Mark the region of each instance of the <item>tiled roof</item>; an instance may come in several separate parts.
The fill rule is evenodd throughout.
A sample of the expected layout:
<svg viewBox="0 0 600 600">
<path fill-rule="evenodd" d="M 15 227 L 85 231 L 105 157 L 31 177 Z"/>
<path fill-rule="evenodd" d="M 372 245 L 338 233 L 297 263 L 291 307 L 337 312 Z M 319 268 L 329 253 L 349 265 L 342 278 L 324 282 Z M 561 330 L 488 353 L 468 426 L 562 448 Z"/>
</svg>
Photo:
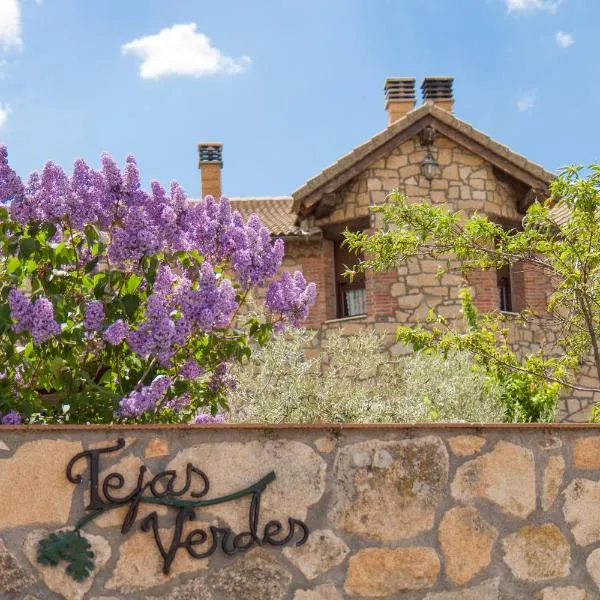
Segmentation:
<svg viewBox="0 0 600 600">
<path fill-rule="evenodd" d="M 571 213 L 570 209 L 567 205 L 563 203 L 556 206 L 551 209 L 550 213 L 552 220 L 561 226 L 565 225 L 568 221 L 570 217 Z"/>
<path fill-rule="evenodd" d="M 297 215 L 292 212 L 293 198 L 289 196 L 277 196 L 273 197 L 234 197 L 230 198 L 232 208 L 239 211 L 246 220 L 252 213 L 256 213 L 272 235 L 296 235 L 300 233 L 300 228 L 295 224 Z"/>
<path fill-rule="evenodd" d="M 543 182 L 548 183 L 554 178 L 553 174 L 494 140 L 465 122 L 459 119 L 449 112 L 430 103 L 426 103 L 412 111 L 364 143 L 356 147 L 331 165 L 309 180 L 292 194 L 295 209 L 299 209 L 303 199 L 347 170 L 391 139 L 421 119 L 429 115 L 461 133 Z"/>
</svg>

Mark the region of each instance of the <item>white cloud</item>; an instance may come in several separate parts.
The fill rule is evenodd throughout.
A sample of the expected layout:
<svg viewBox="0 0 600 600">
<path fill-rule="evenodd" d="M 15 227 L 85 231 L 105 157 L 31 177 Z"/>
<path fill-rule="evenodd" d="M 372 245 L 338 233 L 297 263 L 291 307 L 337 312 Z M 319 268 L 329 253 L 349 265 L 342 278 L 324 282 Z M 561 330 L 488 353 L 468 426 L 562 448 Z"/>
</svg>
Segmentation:
<svg viewBox="0 0 600 600">
<path fill-rule="evenodd" d="M 155 79 L 168 75 L 185 75 L 199 77 L 213 75 L 220 73 L 231 75 L 242 72 L 251 62 L 250 58 L 246 56 L 236 59 L 225 55 L 219 50 L 211 45 L 210 40 L 205 34 L 196 31 L 196 23 L 176 24 L 162 30 L 156 34 L 135 39 L 121 46 L 122 54 L 133 54 L 141 59 L 139 75 L 145 79 Z"/>
<path fill-rule="evenodd" d="M 563 48 L 567 48 L 575 43 L 575 37 L 571 34 L 560 31 L 556 33 L 555 37 L 557 44 Z"/>
<path fill-rule="evenodd" d="M 0 104 L 0 128 L 2 127 L 8 118 L 8 116 L 10 112 L 8 105 L 2 104 Z"/>
<path fill-rule="evenodd" d="M 516 103 L 517 109 L 521 112 L 526 112 L 531 111 L 535 107 L 536 99 L 536 93 L 533 91 L 527 91 L 519 94 Z"/>
<path fill-rule="evenodd" d="M 20 48 L 22 46 L 21 31 L 21 15 L 18 0 L 0 0 L 0 49 Z"/>
<path fill-rule="evenodd" d="M 539 10 L 541 10 L 553 13 L 557 11 L 558 7 L 562 4 L 563 0 L 506 0 L 507 8 L 509 12 L 519 12 L 530 13 Z"/>
</svg>

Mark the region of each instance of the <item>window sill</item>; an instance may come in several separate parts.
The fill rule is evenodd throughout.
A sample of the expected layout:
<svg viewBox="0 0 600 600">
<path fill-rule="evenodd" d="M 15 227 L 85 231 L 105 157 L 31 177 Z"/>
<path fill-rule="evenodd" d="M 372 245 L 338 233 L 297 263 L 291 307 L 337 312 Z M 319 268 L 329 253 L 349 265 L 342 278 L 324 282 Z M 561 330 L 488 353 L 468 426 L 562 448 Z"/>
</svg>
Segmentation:
<svg viewBox="0 0 600 600">
<path fill-rule="evenodd" d="M 520 313 L 512 311 L 507 311 L 499 310 L 500 314 L 511 317 L 519 317 L 520 315 Z"/>
<path fill-rule="evenodd" d="M 330 324 L 341 323 L 350 321 L 361 320 L 367 318 L 367 314 L 359 314 L 361 315 L 356 315 L 348 317 L 339 318 L 331 319 L 324 321 L 324 324 Z"/>
</svg>

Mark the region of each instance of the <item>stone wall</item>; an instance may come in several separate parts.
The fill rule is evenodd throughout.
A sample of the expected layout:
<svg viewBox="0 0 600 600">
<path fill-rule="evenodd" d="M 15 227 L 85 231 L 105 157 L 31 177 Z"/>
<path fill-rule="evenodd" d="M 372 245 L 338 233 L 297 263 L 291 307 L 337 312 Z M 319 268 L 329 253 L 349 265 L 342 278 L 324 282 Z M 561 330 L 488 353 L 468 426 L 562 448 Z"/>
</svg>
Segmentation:
<svg viewBox="0 0 600 600">
<path fill-rule="evenodd" d="M 583 426 L 297 427 L 140 427 L 134 428 L 4 427 L 0 428 L 0 598 L 23 600 L 135 600 L 140 598 L 182 600 L 327 600 L 381 598 L 416 600 L 599 600 L 600 588 L 600 428 Z M 80 544 L 89 543 L 94 554 L 90 574 L 78 582 L 66 572 L 65 554 L 55 553 L 57 565 L 38 564 L 39 543 L 58 531 L 69 531 L 94 501 L 107 506 L 107 496 L 130 499 L 82 526 Z M 188 465 L 203 470 L 210 484 L 203 507 L 192 511 L 142 502 L 134 515 L 135 491 L 162 473 L 142 494 L 145 499 L 190 500 L 190 494 L 206 490 L 206 481 Z M 81 451 L 110 448 L 114 450 L 97 455 L 98 491 L 90 490 L 90 454 L 73 463 L 70 482 L 66 475 L 68 462 Z M 248 495 L 216 505 L 209 501 L 245 489 L 263 480 L 260 507 Z M 155 527 L 166 556 L 178 539 L 168 572 L 151 529 Z M 194 558 L 206 550 L 215 535 L 220 543 L 210 557 Z M 228 538 L 224 553 L 222 544 L 227 528 L 242 536 Z M 300 522 L 310 530 L 304 546 L 294 544 L 305 535 Z M 178 496 L 189 471 L 189 492 Z M 120 531 L 129 511 L 130 531 Z M 262 479 L 273 471 L 274 481 Z"/>
</svg>

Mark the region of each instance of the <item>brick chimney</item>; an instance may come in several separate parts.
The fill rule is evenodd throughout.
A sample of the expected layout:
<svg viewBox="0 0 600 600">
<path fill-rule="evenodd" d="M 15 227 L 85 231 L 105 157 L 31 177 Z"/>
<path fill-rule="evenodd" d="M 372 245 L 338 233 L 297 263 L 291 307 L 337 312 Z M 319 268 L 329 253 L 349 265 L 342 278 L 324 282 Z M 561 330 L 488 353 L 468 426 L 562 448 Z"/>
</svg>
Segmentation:
<svg viewBox="0 0 600 600">
<path fill-rule="evenodd" d="M 199 161 L 199 166 L 201 177 L 201 196 L 211 195 L 216 198 L 220 198 L 222 192 L 221 187 L 222 153 L 222 143 L 217 143 L 205 142 L 198 145 Z"/>
<path fill-rule="evenodd" d="M 453 93 L 453 77 L 426 77 L 423 82 L 421 87 L 424 103 L 432 103 L 448 112 L 452 112 L 454 102 Z"/>
<path fill-rule="evenodd" d="M 385 99 L 385 108 L 388 114 L 388 125 L 390 125 L 410 112 L 415 106 L 415 78 L 387 78 L 384 85 Z"/>
</svg>

